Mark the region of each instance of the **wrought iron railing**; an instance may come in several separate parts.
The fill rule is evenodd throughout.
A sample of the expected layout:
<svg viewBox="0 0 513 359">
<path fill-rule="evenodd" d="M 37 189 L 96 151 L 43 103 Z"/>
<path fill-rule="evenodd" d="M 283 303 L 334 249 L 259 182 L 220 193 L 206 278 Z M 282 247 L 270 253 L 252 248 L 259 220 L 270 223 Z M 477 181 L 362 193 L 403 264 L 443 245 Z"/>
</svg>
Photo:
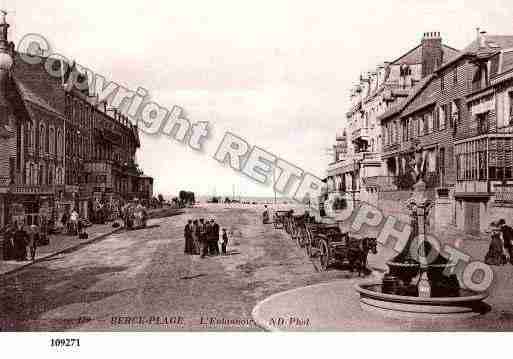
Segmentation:
<svg viewBox="0 0 513 359">
<path fill-rule="evenodd" d="M 500 203 L 508 203 L 513 204 L 513 184 L 497 184 L 493 186 L 495 193 L 495 202 Z"/>
</svg>

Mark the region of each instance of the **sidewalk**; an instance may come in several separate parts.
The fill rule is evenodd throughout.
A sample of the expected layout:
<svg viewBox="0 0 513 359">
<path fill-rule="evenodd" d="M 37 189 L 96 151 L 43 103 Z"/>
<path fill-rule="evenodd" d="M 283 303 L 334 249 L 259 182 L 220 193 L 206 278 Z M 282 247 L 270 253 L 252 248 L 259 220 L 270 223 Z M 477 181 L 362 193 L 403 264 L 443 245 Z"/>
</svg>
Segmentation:
<svg viewBox="0 0 513 359">
<path fill-rule="evenodd" d="M 353 287 L 358 282 L 376 281 L 387 268 L 386 262 L 395 255 L 392 249 L 379 246 L 377 255 L 369 255 L 369 267 L 373 269 L 373 275 L 365 279 L 356 277 L 346 280 L 340 280 L 296 289 L 276 294 L 258 303 L 253 310 L 253 317 L 258 325 L 267 330 L 277 331 L 362 330 L 380 331 L 389 330 L 500 330 L 513 329 L 513 307 L 510 302 L 513 295 L 513 266 L 509 264 L 502 266 L 491 266 L 494 273 L 494 281 L 489 291 L 489 296 L 485 301 L 492 307 L 491 311 L 474 319 L 452 322 L 392 319 L 362 311 L 359 305 L 359 296 Z M 488 249 L 489 241 L 483 237 L 469 236 L 451 227 L 443 230 L 439 239 L 442 244 L 450 244 L 470 256 L 472 261 L 477 260 L 482 261 Z"/>
<path fill-rule="evenodd" d="M 122 227 L 122 222 L 118 221 L 121 225 L 121 227 L 115 228 L 112 227 L 112 222 L 105 224 L 99 224 L 90 226 L 86 230 L 89 236 L 87 240 L 82 240 L 78 239 L 78 236 L 71 236 L 60 234 L 50 236 L 50 244 L 46 246 L 37 247 L 36 258 L 35 262 L 29 261 L 24 261 L 20 262 L 16 261 L 8 261 L 0 260 L 0 275 L 4 275 L 16 271 L 67 250 L 70 250 L 82 245 L 90 243 L 113 233 L 121 229 Z"/>
</svg>

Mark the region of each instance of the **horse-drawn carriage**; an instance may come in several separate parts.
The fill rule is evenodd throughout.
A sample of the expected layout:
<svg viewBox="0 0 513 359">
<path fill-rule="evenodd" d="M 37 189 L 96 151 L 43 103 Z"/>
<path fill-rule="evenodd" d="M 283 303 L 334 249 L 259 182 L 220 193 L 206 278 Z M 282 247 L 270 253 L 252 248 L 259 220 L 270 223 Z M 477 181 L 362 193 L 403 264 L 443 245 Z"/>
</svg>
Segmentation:
<svg viewBox="0 0 513 359">
<path fill-rule="evenodd" d="M 306 252 L 314 261 L 318 269 L 325 272 L 333 263 L 348 264 L 352 272 L 355 270 L 360 274 L 367 270 L 367 257 L 370 250 L 375 255 L 377 252 L 377 238 L 353 236 L 346 232 L 342 232 L 337 222 L 332 224 L 322 223 L 306 223 L 306 241 L 305 246 Z"/>
<path fill-rule="evenodd" d="M 300 248 L 305 248 L 306 254 L 312 259 L 316 266 L 321 271 L 325 271 L 332 265 L 336 263 L 341 264 L 348 264 L 351 271 L 355 270 L 360 274 L 367 271 L 367 258 L 369 251 L 375 254 L 377 253 L 377 242 L 376 238 L 356 236 L 347 232 L 343 232 L 340 228 L 339 223 L 316 223 L 315 218 L 306 213 L 302 215 L 294 215 L 293 210 L 283 211 L 285 210 L 275 211 L 274 220 L 274 227 L 284 229 L 297 244 Z"/>
<path fill-rule="evenodd" d="M 310 216 L 309 213 L 306 213 L 302 215 L 292 215 L 291 222 L 292 222 L 291 239 L 296 242 L 297 246 L 301 248 L 305 247 L 308 241 L 307 224 L 315 222 L 315 218 Z"/>
<path fill-rule="evenodd" d="M 279 229 L 283 229 L 287 230 L 286 225 L 289 222 L 288 217 L 293 213 L 289 210 L 279 210 L 274 213 L 274 217 L 273 221 L 274 225 L 274 228 Z"/>
<path fill-rule="evenodd" d="M 131 204 L 124 209 L 125 227 L 128 229 L 138 229 L 145 228 L 147 224 L 148 216 L 147 211 L 145 207 L 139 204 L 135 205 Z"/>
</svg>

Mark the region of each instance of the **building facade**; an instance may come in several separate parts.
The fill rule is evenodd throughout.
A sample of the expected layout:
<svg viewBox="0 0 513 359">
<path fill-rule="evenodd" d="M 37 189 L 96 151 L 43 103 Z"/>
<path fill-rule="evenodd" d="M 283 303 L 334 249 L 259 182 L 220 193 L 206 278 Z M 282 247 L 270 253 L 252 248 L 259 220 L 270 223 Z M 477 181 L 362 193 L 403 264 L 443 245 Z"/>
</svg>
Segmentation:
<svg viewBox="0 0 513 359">
<path fill-rule="evenodd" d="M 32 56 L 32 61 L 26 62 L 14 49 L 14 44 L 8 41 L 8 26 L 4 15 L 0 21 L 0 149 L 0 227 L 13 220 L 29 223 L 38 223 L 42 217 L 58 219 L 63 212 L 76 208 L 84 218 L 88 218 L 93 204 L 97 199 L 107 203 L 136 197 L 147 198 L 152 195 L 147 183 L 153 184 L 151 177 L 145 176 L 136 164 L 135 156 L 140 144 L 137 127 L 115 109 L 109 109 L 103 104 L 98 104 L 95 96 L 67 85 L 67 81 L 75 76 L 76 68 L 72 65 Z"/>
<path fill-rule="evenodd" d="M 337 195 L 341 192 L 352 192 L 361 199 L 368 201 L 379 187 L 392 187 L 396 185 L 386 171 L 382 157 L 384 133 L 378 118 L 396 104 L 407 98 L 413 89 L 442 64 L 458 54 L 457 50 L 443 44 L 439 33 L 425 33 L 420 44 L 394 61 L 382 63 L 373 71 L 361 76 L 359 83 L 351 91 L 351 108 L 346 114 L 342 129 L 346 142 L 344 155 L 340 157 L 340 152 L 335 152 L 335 157 L 333 162 L 328 165 L 327 180 L 328 191 Z M 337 137 L 337 146 L 340 147 L 340 137 Z"/>
<path fill-rule="evenodd" d="M 492 220 L 503 218 L 510 224 L 513 213 L 513 107 L 513 36 L 490 36 L 482 33 L 471 47 L 468 55 L 473 64 L 473 71 L 469 80 L 470 90 L 465 99 L 465 105 L 467 112 L 456 133 L 455 144 L 456 177 L 455 198 L 455 222 L 458 227 L 470 233 L 478 233 L 486 230 Z"/>
<path fill-rule="evenodd" d="M 510 46 L 511 37 L 493 37 L 478 31 L 477 39 L 454 58 L 435 69 L 433 74 L 419 84 L 408 98 L 386 112 L 379 118 L 383 129 L 383 157 L 387 173 L 395 178 L 399 190 L 408 190 L 419 177 L 423 179 L 436 202 L 436 223 L 440 226 L 452 224 L 467 232 L 476 233 L 487 229 L 491 216 L 505 211 L 493 210 L 493 206 L 497 207 L 497 202 L 506 203 L 505 196 L 497 194 L 497 187 L 502 190 L 509 187 L 507 180 L 510 176 L 506 159 L 509 150 L 507 118 L 509 107 L 507 85 L 499 81 L 501 74 L 509 71 L 509 51 L 503 47 Z"/>
</svg>

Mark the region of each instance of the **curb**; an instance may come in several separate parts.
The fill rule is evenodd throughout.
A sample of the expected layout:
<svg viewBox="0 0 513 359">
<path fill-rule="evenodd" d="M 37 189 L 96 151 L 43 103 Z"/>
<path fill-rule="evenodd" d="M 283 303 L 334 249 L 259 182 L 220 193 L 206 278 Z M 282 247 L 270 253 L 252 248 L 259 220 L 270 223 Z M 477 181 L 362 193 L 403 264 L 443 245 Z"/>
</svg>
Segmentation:
<svg viewBox="0 0 513 359">
<path fill-rule="evenodd" d="M 123 227 L 120 227 L 86 241 L 80 242 L 75 245 L 71 246 L 37 259 L 21 266 L 6 272 L 0 274 L 0 278 L 5 277 L 27 268 L 35 264 L 64 253 L 72 252 L 81 248 L 87 245 L 92 244 L 123 229 Z"/>
<path fill-rule="evenodd" d="M 344 282 L 344 279 L 340 279 L 335 281 L 321 283 L 295 288 L 281 292 L 273 294 L 257 303 L 252 310 L 251 315 L 257 326 L 262 329 L 269 332 L 284 332 L 287 330 L 281 330 L 277 328 L 270 326 L 259 316 L 259 310 L 262 305 L 280 296 L 292 293 L 311 287 L 325 287 L 330 286 L 338 282 Z M 377 280 L 380 279 L 383 273 L 379 270 L 372 269 L 371 272 L 370 278 L 366 278 L 364 282 L 369 282 L 373 280 Z"/>
</svg>

